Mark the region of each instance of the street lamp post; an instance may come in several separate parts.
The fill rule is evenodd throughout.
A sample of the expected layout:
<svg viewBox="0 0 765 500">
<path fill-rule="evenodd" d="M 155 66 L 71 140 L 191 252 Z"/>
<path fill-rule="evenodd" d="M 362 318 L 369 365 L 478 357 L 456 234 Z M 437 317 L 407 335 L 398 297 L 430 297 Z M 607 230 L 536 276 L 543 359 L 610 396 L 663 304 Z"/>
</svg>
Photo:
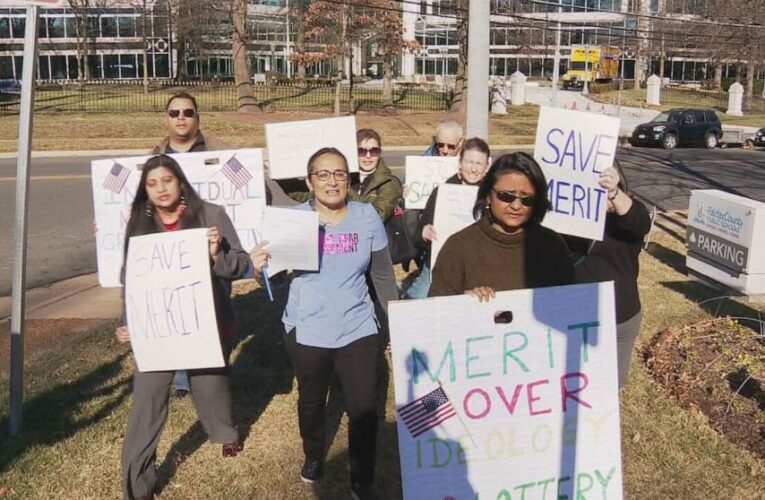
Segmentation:
<svg viewBox="0 0 765 500">
<path fill-rule="evenodd" d="M 557 92 L 557 87 L 559 82 L 560 52 L 561 26 L 560 20 L 562 9 L 562 0 L 559 0 L 557 25 L 556 32 L 556 46 L 554 56 L 554 63 L 552 81 L 552 86 L 551 103 L 553 107 L 556 106 Z"/>
<path fill-rule="evenodd" d="M 588 85 L 589 75 L 588 76 L 589 71 L 588 67 L 589 59 L 589 45 L 585 44 L 585 75 L 582 92 L 583 95 L 588 95 L 589 93 Z"/>
</svg>

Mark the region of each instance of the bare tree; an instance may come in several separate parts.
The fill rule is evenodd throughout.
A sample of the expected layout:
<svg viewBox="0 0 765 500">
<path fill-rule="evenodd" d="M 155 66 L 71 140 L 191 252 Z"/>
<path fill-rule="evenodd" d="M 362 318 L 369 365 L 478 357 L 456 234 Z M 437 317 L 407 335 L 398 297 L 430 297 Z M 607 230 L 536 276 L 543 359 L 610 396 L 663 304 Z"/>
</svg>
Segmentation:
<svg viewBox="0 0 765 500">
<path fill-rule="evenodd" d="M 247 0 L 233 0 L 231 11 L 233 28 L 232 39 L 232 50 L 236 88 L 238 97 L 238 111 L 243 112 L 257 112 L 261 111 L 255 100 L 250 75 L 250 65 L 247 53 Z"/>
</svg>

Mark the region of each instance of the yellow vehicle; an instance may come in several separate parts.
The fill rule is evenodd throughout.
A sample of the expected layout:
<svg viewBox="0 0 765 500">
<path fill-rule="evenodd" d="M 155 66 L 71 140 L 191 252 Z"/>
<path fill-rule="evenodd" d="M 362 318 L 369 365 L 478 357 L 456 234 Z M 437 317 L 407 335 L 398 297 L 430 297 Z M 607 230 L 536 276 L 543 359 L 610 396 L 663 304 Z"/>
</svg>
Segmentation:
<svg viewBox="0 0 765 500">
<path fill-rule="evenodd" d="M 585 80 L 590 84 L 594 82 L 607 82 L 618 77 L 620 50 L 615 47 L 601 46 L 573 45 L 571 51 L 569 69 L 562 77 L 563 89 L 574 88 L 582 88 Z"/>
</svg>

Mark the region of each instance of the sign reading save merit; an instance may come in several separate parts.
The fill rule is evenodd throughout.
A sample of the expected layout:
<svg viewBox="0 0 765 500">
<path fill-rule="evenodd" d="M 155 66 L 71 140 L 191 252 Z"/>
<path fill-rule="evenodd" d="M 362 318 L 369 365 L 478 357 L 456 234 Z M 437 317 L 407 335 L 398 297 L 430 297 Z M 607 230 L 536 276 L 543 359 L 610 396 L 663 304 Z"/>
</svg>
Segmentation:
<svg viewBox="0 0 765 500">
<path fill-rule="evenodd" d="M 749 294 L 765 293 L 765 203 L 717 190 L 696 190 L 692 192 L 689 208 L 687 238 L 687 265 L 689 269 L 736 290 Z"/>
</svg>

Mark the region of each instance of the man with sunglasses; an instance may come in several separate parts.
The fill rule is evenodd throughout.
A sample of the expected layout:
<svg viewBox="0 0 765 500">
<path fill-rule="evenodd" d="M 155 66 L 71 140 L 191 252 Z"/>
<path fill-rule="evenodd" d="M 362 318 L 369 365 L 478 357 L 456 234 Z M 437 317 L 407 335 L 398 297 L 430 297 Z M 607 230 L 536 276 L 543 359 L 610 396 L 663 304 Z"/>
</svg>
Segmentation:
<svg viewBox="0 0 765 500">
<path fill-rule="evenodd" d="M 214 137 L 205 135 L 199 130 L 200 118 L 195 98 L 187 92 L 181 91 L 170 97 L 166 106 L 165 120 L 167 135 L 153 150 L 151 154 L 161 154 L 219 150 L 230 149 L 230 146 Z"/>
<path fill-rule="evenodd" d="M 435 136 L 433 138 L 433 143 L 423 154 L 423 156 L 455 156 L 459 155 L 464 139 L 462 126 L 453 119 L 441 121 L 437 127 Z"/>
</svg>

